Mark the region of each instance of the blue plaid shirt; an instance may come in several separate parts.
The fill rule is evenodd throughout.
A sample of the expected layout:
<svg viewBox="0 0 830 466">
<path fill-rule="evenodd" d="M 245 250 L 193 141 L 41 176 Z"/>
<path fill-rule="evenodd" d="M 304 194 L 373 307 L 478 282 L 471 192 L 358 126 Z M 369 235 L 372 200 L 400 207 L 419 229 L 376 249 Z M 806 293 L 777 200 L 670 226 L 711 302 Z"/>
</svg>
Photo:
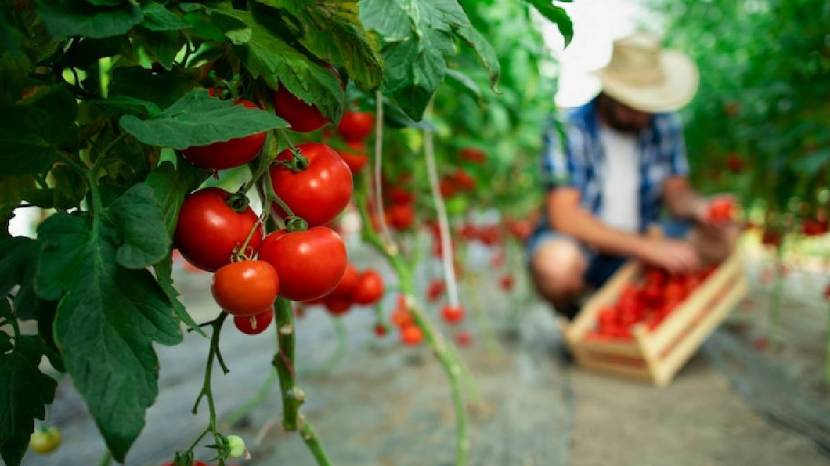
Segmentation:
<svg viewBox="0 0 830 466">
<path fill-rule="evenodd" d="M 606 166 L 603 146 L 599 136 L 599 125 L 595 99 L 570 113 L 562 126 L 564 141 L 552 123 L 545 132 L 542 165 L 543 182 L 547 190 L 563 187 L 575 187 L 580 191 L 582 207 L 595 215 L 600 215 L 603 203 L 602 181 Z M 638 137 L 640 185 L 638 190 L 640 231 L 645 231 L 648 225 L 658 220 L 661 212 L 663 183 L 668 177 L 687 175 L 689 171 L 681 122 L 675 113 L 654 114 L 648 127 L 640 131 Z M 542 228 L 550 228 L 547 219 L 543 219 Z"/>
</svg>

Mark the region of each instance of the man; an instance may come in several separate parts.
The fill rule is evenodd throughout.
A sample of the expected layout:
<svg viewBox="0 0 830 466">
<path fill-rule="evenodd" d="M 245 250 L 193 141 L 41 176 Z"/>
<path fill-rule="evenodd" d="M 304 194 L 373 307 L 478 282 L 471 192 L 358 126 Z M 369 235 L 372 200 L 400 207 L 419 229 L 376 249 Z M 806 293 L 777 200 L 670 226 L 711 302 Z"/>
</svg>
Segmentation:
<svg viewBox="0 0 830 466">
<path fill-rule="evenodd" d="M 698 196 L 687 181 L 688 170 L 681 124 L 673 112 L 685 106 L 696 93 L 698 82 L 697 69 L 690 59 L 677 51 L 661 50 L 655 37 L 638 33 L 615 42 L 610 64 L 599 72 L 603 91 L 594 100 L 573 112 L 566 121 L 561 136 L 554 127 L 546 133 L 543 166 L 548 191 L 544 216 L 528 245 L 532 272 L 537 289 L 564 316 L 572 319 L 578 310 L 576 301 L 587 289 L 600 287 L 627 258 L 635 258 L 675 273 L 682 273 L 725 258 L 732 249 L 738 230 L 732 222 L 716 223 L 707 220 L 709 199 Z M 658 223 L 664 208 L 674 218 L 672 223 L 663 223 L 664 238 L 646 234 L 649 227 Z"/>
</svg>

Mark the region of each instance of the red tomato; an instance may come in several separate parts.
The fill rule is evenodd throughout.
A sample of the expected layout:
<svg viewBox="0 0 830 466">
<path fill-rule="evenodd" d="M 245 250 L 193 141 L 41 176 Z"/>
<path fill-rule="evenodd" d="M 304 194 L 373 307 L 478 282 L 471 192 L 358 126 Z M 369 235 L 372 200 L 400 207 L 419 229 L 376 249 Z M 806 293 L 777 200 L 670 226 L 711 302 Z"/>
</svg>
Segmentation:
<svg viewBox="0 0 830 466">
<path fill-rule="evenodd" d="M 612 328 L 617 322 L 617 316 L 616 309 L 612 307 L 606 307 L 599 311 L 598 318 L 598 326 L 600 330 Z"/>
<path fill-rule="evenodd" d="M 423 334 L 421 329 L 417 325 L 411 324 L 402 328 L 401 333 L 401 338 L 403 343 L 408 346 L 416 346 L 420 344 L 423 338 Z"/>
<path fill-rule="evenodd" d="M 528 220 L 512 220 L 507 222 L 508 229 L 515 239 L 520 242 L 523 243 L 530 237 L 533 231 L 533 224 Z"/>
<path fill-rule="evenodd" d="M 329 122 L 329 121 L 316 107 L 305 102 L 295 96 L 281 85 L 274 96 L 274 105 L 276 114 L 288 122 L 291 126 L 291 130 L 299 132 L 311 132 L 319 129 Z"/>
<path fill-rule="evenodd" d="M 805 219 L 802 223 L 802 233 L 807 236 L 819 236 L 828 233 L 828 228 L 829 228 L 827 220 Z"/>
<path fill-rule="evenodd" d="M 352 301 L 347 297 L 336 296 L 328 295 L 324 300 L 324 304 L 328 312 L 332 315 L 337 316 L 345 314 L 351 309 Z"/>
<path fill-rule="evenodd" d="M 500 285 L 502 289 L 506 292 L 511 290 L 513 288 L 514 284 L 514 277 L 511 275 L 505 275 L 501 277 L 500 281 Z"/>
<path fill-rule="evenodd" d="M 174 241 L 181 254 L 192 264 L 204 270 L 214 271 L 231 262 L 232 255 L 244 242 L 251 230 L 257 223 L 257 216 L 249 206 L 239 213 L 225 202 L 231 194 L 219 188 L 206 188 L 190 194 L 185 199 L 180 210 Z M 262 236 L 261 229 L 258 227 L 248 244 L 249 252 L 253 255 L 258 250 Z"/>
<path fill-rule="evenodd" d="M 405 308 L 399 307 L 394 310 L 390 316 L 390 321 L 399 328 L 403 328 L 408 326 L 413 325 L 413 319 L 411 313 Z"/>
<path fill-rule="evenodd" d="M 259 258 L 270 263 L 276 270 L 280 278 L 280 295 L 295 301 L 307 301 L 317 299 L 331 292 L 343 277 L 347 263 L 347 254 L 344 242 L 338 234 L 329 228 L 318 226 L 305 231 L 289 232 L 282 230 L 266 236 L 260 249 Z"/>
<path fill-rule="evenodd" d="M 373 328 L 374 332 L 378 337 L 382 337 L 386 335 L 388 331 L 388 329 L 385 324 L 380 323 L 376 323 Z"/>
<path fill-rule="evenodd" d="M 358 273 L 355 267 L 351 263 L 347 263 L 344 273 L 340 281 L 332 292 L 327 295 L 326 298 L 332 297 L 335 298 L 344 298 L 349 301 L 350 301 L 358 283 Z"/>
<path fill-rule="evenodd" d="M 395 229 L 400 231 L 410 229 L 414 222 L 414 210 L 411 204 L 393 204 L 387 208 L 386 212 L 387 216 L 387 223 Z"/>
<path fill-rule="evenodd" d="M 470 174 L 463 170 L 460 169 L 453 173 L 452 177 L 455 187 L 461 190 L 466 191 L 474 189 L 476 185 L 476 180 Z"/>
<path fill-rule="evenodd" d="M 266 133 L 262 132 L 247 136 L 228 140 L 223 142 L 218 142 L 203 146 L 195 146 L 186 148 L 181 151 L 182 156 L 194 165 L 204 168 L 216 170 L 226 169 L 243 165 L 254 159 L 264 144 Z M 250 108 L 257 108 L 254 103 L 244 99 L 240 99 L 235 103 Z"/>
<path fill-rule="evenodd" d="M 765 228 L 762 233 L 762 237 L 761 240 L 763 245 L 771 246 L 776 247 L 780 246 L 782 242 L 782 235 L 779 231 L 769 228 Z"/>
<path fill-rule="evenodd" d="M 353 291 L 352 298 L 355 303 L 363 305 L 372 305 L 378 302 L 382 297 L 384 293 L 384 282 L 382 277 L 378 272 L 373 269 L 367 269 L 359 274 L 356 279 L 356 283 Z"/>
<path fill-rule="evenodd" d="M 245 260 L 226 265 L 219 269 L 213 276 L 211 290 L 216 302 L 227 312 L 236 316 L 249 316 L 259 313 L 264 309 L 273 305 L 279 291 L 279 280 L 277 272 L 269 263 L 262 260 Z"/>
<path fill-rule="evenodd" d="M 273 319 L 273 308 L 269 308 L 252 316 L 234 316 L 234 323 L 238 330 L 249 335 L 259 334 L 265 331 L 271 323 Z"/>
<path fill-rule="evenodd" d="M 726 165 L 729 170 L 734 173 L 739 173 L 743 171 L 744 167 L 744 162 L 740 155 L 736 153 L 732 153 L 727 156 Z"/>
<path fill-rule="evenodd" d="M 370 112 L 352 112 L 348 111 L 344 113 L 338 126 L 338 131 L 345 141 L 362 141 L 368 137 L 372 133 L 374 122 L 374 115 Z"/>
<path fill-rule="evenodd" d="M 367 164 L 369 160 L 366 152 L 366 148 L 363 142 L 356 142 L 346 141 L 349 149 L 345 150 L 338 150 L 337 152 L 348 166 L 353 174 L 358 172 Z"/>
<path fill-rule="evenodd" d="M 289 168 L 275 164 L 270 170 L 274 191 L 285 202 L 295 215 L 305 219 L 310 226 L 324 225 L 334 219 L 346 206 L 351 198 L 353 187 L 351 170 L 339 155 L 328 145 L 317 143 L 308 143 L 297 146 L 297 150 L 308 159 L 309 165 L 305 170 L 294 172 Z M 290 161 L 292 157 L 291 149 L 286 149 L 277 156 L 279 161 Z M 282 210 L 275 206 L 280 213 Z"/>
<path fill-rule="evenodd" d="M 731 199 L 721 198 L 717 198 L 710 201 L 708 207 L 707 216 L 708 220 L 716 222 L 721 222 L 733 220 L 735 213 L 735 204 Z"/>
<path fill-rule="evenodd" d="M 442 177 L 439 183 L 439 190 L 443 198 L 450 198 L 456 194 L 456 188 L 453 181 L 447 177 Z"/>
<path fill-rule="evenodd" d="M 395 204 L 411 204 L 415 199 L 414 195 L 405 189 L 397 186 L 392 186 L 388 191 L 389 199 Z"/>
<path fill-rule="evenodd" d="M 445 289 L 445 284 L 443 280 L 436 279 L 431 281 L 427 288 L 427 297 L 428 301 L 433 302 L 437 300 L 444 293 Z"/>
<path fill-rule="evenodd" d="M 667 302 L 678 302 L 682 301 L 685 297 L 686 293 L 683 285 L 675 281 L 670 281 L 665 287 L 663 291 L 664 300 Z"/>
<path fill-rule="evenodd" d="M 662 287 L 665 283 L 667 279 L 667 275 L 665 271 L 657 268 L 648 268 L 645 273 L 644 277 L 647 284 L 653 284 Z"/>
<path fill-rule="evenodd" d="M 472 341 L 472 336 L 468 331 L 464 330 L 459 330 L 455 335 L 455 340 L 458 346 L 463 347 L 467 347 L 471 345 Z"/>
<path fill-rule="evenodd" d="M 463 320 L 465 313 L 465 309 L 461 306 L 457 306 L 445 305 L 442 309 L 442 316 L 445 322 L 452 325 L 456 324 Z"/>
<path fill-rule="evenodd" d="M 486 160 L 486 153 L 480 149 L 472 147 L 465 147 L 460 150 L 459 153 L 460 158 L 467 161 L 479 164 L 483 164 Z"/>
</svg>

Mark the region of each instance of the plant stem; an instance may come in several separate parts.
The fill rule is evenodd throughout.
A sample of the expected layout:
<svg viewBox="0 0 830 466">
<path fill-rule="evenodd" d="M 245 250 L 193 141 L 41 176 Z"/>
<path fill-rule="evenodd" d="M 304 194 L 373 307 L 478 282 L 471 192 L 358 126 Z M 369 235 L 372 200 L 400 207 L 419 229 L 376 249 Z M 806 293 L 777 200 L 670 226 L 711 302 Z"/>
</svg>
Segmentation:
<svg viewBox="0 0 830 466">
<path fill-rule="evenodd" d="M 383 94 L 378 90 L 375 95 L 376 99 L 375 132 L 374 159 L 374 190 L 376 214 L 380 225 L 381 236 L 385 242 L 390 243 L 392 237 L 385 219 L 384 208 L 382 194 L 382 169 L 383 125 Z"/>
<path fill-rule="evenodd" d="M 324 450 L 312 426 L 301 416 L 300 420 L 301 422 L 300 434 L 302 439 L 312 454 L 319 466 L 330 466 L 331 463 Z"/>
<path fill-rule="evenodd" d="M 290 302 L 280 296 L 275 303 L 275 316 L 278 351 L 273 360 L 273 364 L 278 373 L 283 403 L 283 426 L 286 431 L 298 431 L 298 414 L 299 408 L 304 401 L 304 396 L 302 392 L 295 384 L 294 356 L 295 342 L 293 315 Z"/>
<path fill-rule="evenodd" d="M 456 466 L 466 465 L 469 448 L 469 442 L 467 436 L 467 420 L 463 394 L 461 388 L 461 376 L 462 368 L 455 353 L 444 339 L 442 335 L 435 330 L 429 320 L 417 306 L 414 290 L 413 275 L 409 266 L 399 254 L 389 250 L 375 231 L 371 227 L 366 198 L 365 189 L 356 193 L 355 199 L 363 226 L 363 236 L 365 240 L 383 254 L 395 271 L 398 277 L 400 290 L 404 297 L 415 322 L 421 329 L 426 339 L 427 344 L 431 347 L 447 376 L 450 386 L 456 419 Z"/>
<path fill-rule="evenodd" d="M 101 459 L 99 463 L 99 466 L 110 466 L 112 461 L 112 457 L 111 452 L 107 449 Z"/>
<path fill-rule="evenodd" d="M 212 322 L 212 332 L 209 351 L 204 375 L 203 384 L 201 391 L 197 398 L 192 410 L 193 414 L 197 414 L 198 406 L 203 396 L 207 399 L 209 412 L 209 423 L 205 433 L 212 432 L 218 443 L 219 438 L 219 434 L 216 430 L 216 412 L 214 399 L 211 386 L 213 362 L 219 353 L 219 340 L 222 327 L 228 315 L 227 313 L 221 312 L 219 316 Z M 222 364 L 223 370 L 228 371 Z M 195 446 L 195 442 L 191 449 Z"/>
<path fill-rule="evenodd" d="M 101 221 L 100 216 L 102 214 L 103 206 L 99 188 L 97 184 L 96 171 L 88 170 L 84 172 L 90 191 L 92 203 L 91 209 L 93 222 L 92 225 L 92 237 L 93 241 L 98 239 Z"/>
</svg>

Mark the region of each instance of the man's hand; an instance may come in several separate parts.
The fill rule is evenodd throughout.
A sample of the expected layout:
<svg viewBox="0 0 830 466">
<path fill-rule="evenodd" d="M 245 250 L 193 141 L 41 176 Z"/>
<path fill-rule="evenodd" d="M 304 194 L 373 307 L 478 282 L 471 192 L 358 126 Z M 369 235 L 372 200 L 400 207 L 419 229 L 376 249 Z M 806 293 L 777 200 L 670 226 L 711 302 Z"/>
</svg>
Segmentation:
<svg viewBox="0 0 830 466">
<path fill-rule="evenodd" d="M 662 268 L 673 274 L 685 273 L 698 269 L 701 265 L 701 260 L 695 248 L 689 242 L 670 239 L 664 239 L 650 238 L 644 240 L 641 250 L 638 255 L 643 261 Z"/>
</svg>

